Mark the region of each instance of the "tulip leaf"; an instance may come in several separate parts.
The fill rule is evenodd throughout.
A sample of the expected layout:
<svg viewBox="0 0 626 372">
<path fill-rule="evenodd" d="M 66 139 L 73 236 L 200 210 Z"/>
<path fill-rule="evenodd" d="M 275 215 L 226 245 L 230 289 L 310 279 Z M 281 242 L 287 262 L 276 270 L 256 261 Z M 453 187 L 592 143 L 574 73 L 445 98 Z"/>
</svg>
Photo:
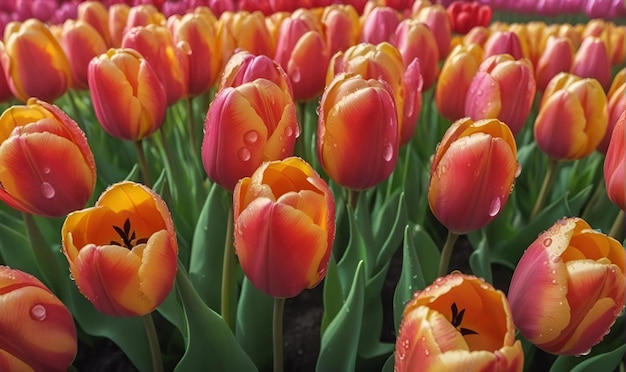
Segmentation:
<svg viewBox="0 0 626 372">
<path fill-rule="evenodd" d="M 185 332 L 185 317 L 184 310 L 182 306 L 177 297 L 177 292 L 175 287 L 168 295 L 165 299 L 159 306 L 157 310 L 163 317 L 171 323 L 181 332 Z"/>
<path fill-rule="evenodd" d="M 27 237 L 21 233 L 7 226 L 3 223 L 0 223 L 0 236 L 2 237 L 0 240 L 0 262 L 5 265 L 9 266 L 14 269 L 18 269 L 22 271 L 27 272 L 35 276 L 39 276 L 39 270 L 36 263 L 34 255 Z"/>
<path fill-rule="evenodd" d="M 491 265 L 491 258 L 488 245 L 485 237 L 483 236 L 473 252 L 471 253 L 469 262 L 471 270 L 474 275 L 484 279 L 488 282 L 493 284 L 493 279 Z"/>
<path fill-rule="evenodd" d="M 611 351 L 583 359 L 572 357 L 559 357 L 551 367 L 550 372 L 556 372 L 567 371 L 576 372 L 599 371 L 613 371 L 619 364 L 626 352 L 626 345 L 622 345 Z M 574 366 L 567 362 L 579 362 Z"/>
<path fill-rule="evenodd" d="M 368 256 L 367 247 L 358 225 L 356 222 L 354 213 L 349 209 L 348 211 L 350 238 L 348 246 L 342 258 L 337 265 L 338 272 L 344 297 L 347 296 L 347 289 L 352 281 L 352 277 L 355 269 L 362 262 L 365 272 L 369 272 L 368 268 L 371 263 L 368 266 Z"/>
<path fill-rule="evenodd" d="M 184 354 L 174 371 L 189 371 L 196 370 L 201 366 L 206 366 L 218 371 L 256 371 L 257 369 L 252 361 L 239 344 L 231 331 L 224 321 L 217 313 L 207 306 L 203 300 L 194 289 L 190 280 L 183 271 L 179 270 L 176 276 L 177 287 L 186 315 L 186 332 L 184 332 L 186 349 Z"/>
<path fill-rule="evenodd" d="M 244 278 L 237 309 L 236 336 L 239 343 L 254 362 L 260 370 L 271 370 L 273 362 L 272 334 L 273 298 L 254 287 L 248 279 Z"/>
<path fill-rule="evenodd" d="M 381 370 L 381 372 L 393 372 L 394 370 L 395 359 L 395 355 L 392 353 L 387 359 Z"/>
<path fill-rule="evenodd" d="M 373 225 L 375 240 L 375 246 L 374 248 L 378 250 L 378 254 L 376 258 L 376 267 L 379 268 L 389 263 L 393 255 L 401 244 L 403 235 L 408 219 L 407 210 L 404 195 L 404 193 L 400 193 L 395 197 L 389 200 L 383 207 L 374 217 L 374 221 Z"/>
<path fill-rule="evenodd" d="M 341 281 L 339 276 L 336 262 L 333 256 L 331 255 L 324 280 L 323 297 L 324 310 L 321 325 L 321 333 L 324 333 L 326 328 L 339 312 L 344 301 L 343 290 L 341 286 Z"/>
<path fill-rule="evenodd" d="M 440 256 L 440 251 L 439 249 L 425 229 L 421 225 L 417 225 L 412 228 L 412 236 L 415 243 L 417 255 L 419 257 L 419 261 L 424 280 L 426 285 L 433 282 L 438 276 L 438 268 Z"/>
<path fill-rule="evenodd" d="M 410 226 L 406 226 L 404 233 L 404 240 L 403 251 L 402 268 L 399 280 L 395 290 L 393 301 L 394 323 L 396 332 L 398 331 L 402 316 L 403 311 L 407 302 L 411 299 L 416 291 L 426 288 L 426 283 L 417 251 L 416 246 Z"/>
<path fill-rule="evenodd" d="M 354 276 L 351 287 L 345 302 L 337 315 L 330 323 L 322 335 L 320 354 L 317 361 L 316 370 L 321 371 L 354 371 L 356 366 L 357 353 L 362 323 L 362 316 L 364 308 L 365 275 L 364 270 L 364 264 L 361 260 L 357 265 L 354 272 Z"/>
</svg>

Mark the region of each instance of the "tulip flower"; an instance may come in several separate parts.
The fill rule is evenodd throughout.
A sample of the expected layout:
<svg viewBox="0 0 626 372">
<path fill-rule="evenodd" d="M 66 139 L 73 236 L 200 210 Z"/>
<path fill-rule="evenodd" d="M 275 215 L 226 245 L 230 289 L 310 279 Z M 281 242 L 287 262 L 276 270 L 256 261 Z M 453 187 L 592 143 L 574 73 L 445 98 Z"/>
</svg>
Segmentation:
<svg viewBox="0 0 626 372">
<path fill-rule="evenodd" d="M 605 43 L 600 38 L 589 36 L 583 39 L 582 43 L 576 53 L 571 69 L 571 73 L 584 78 L 595 78 L 602 86 L 607 91 L 611 82 L 611 64 Z"/>
<path fill-rule="evenodd" d="M 626 162 L 623 160 L 626 159 L 626 133 L 625 129 L 626 111 L 623 111 L 621 115 L 618 119 L 614 127 L 604 162 L 604 176 L 608 198 L 623 211 L 626 210 Z"/>
<path fill-rule="evenodd" d="M 122 36 L 129 32 L 133 27 L 146 26 L 151 24 L 156 25 L 162 25 L 166 23 L 165 16 L 159 11 L 157 7 L 152 4 L 143 4 L 130 7 L 126 19 L 126 23 L 123 30 Z M 124 11 L 122 8 L 120 16 L 124 16 Z"/>
<path fill-rule="evenodd" d="M 107 47 L 112 47 L 112 41 L 109 26 L 109 13 L 106 7 L 100 1 L 88 0 L 78 4 L 77 9 L 77 19 L 85 22 L 92 26 L 101 37 Z"/>
<path fill-rule="evenodd" d="M 439 58 L 437 45 L 434 36 L 426 24 L 413 19 L 408 18 L 400 22 L 391 39 L 391 43 L 397 47 L 402 56 L 406 67 L 416 58 L 418 59 L 420 71 L 423 79 L 423 91 L 427 90 L 436 82 L 439 72 L 439 68 L 438 64 Z"/>
<path fill-rule="evenodd" d="M 72 315 L 66 307 L 43 283 L 33 276 L 22 271 L 5 266 L 0 266 L 0 310 L 2 315 L 0 319 L 0 368 L 4 371 L 66 371 L 72 363 L 77 353 L 77 335 Z"/>
<path fill-rule="evenodd" d="M 626 286 L 626 258 L 624 249 L 618 241 L 592 228 L 581 218 L 565 218 L 558 221 L 534 241 L 525 252 L 515 269 L 508 292 L 508 297 L 516 326 L 524 337 L 541 349 L 556 355 L 584 355 L 607 334 L 610 328 L 623 309 Z"/>
<path fill-rule="evenodd" d="M 559 73 L 564 72 L 569 72 L 574 58 L 574 54 L 572 42 L 569 38 L 556 36 L 550 36 L 547 41 L 547 44 L 537 63 L 535 73 L 537 88 L 542 93 L 550 80 Z"/>
<path fill-rule="evenodd" d="M 3 69 L 5 77 L 14 96 L 25 103 L 31 96 L 48 102 L 52 102 L 64 94 L 71 85 L 72 79 L 72 73 L 71 66 L 61 46 L 45 24 L 36 19 L 28 19 L 22 23 L 18 22 L 11 22 L 5 27 L 4 38 L 4 44 L 0 46 L 0 63 Z"/>
<path fill-rule="evenodd" d="M 137 51 L 130 49 L 111 49 L 107 52 L 95 58 L 89 63 L 88 76 L 89 87 L 96 116 L 106 132 L 117 138 L 133 141 L 137 141 L 153 133 L 161 127 L 164 118 L 166 107 L 166 97 L 164 89 L 156 73 L 148 63 Z"/>
<path fill-rule="evenodd" d="M 492 371 L 496 372 L 523 371 L 524 355 L 521 342 L 515 339 L 515 329 L 509 305 L 504 294 L 483 280 L 476 277 L 459 273 L 454 273 L 447 276 L 438 278 L 434 283 L 422 291 L 416 293 L 405 307 L 395 348 L 395 361 L 394 370 L 398 372 L 419 371 L 429 372 L 442 371 Z"/>
<path fill-rule="evenodd" d="M 266 79 L 261 78 L 235 87 L 227 87 L 219 91 L 209 107 L 204 124 L 204 135 L 201 152 L 203 164 L 209 178 L 226 189 L 233 190 L 238 180 L 251 175 L 264 161 L 279 160 L 292 155 L 299 129 L 296 117 L 295 105 L 291 93 Z"/>
<path fill-rule="evenodd" d="M 130 6 L 124 3 L 118 3 L 113 5 L 108 9 L 109 17 L 108 26 L 109 32 L 111 39 L 111 48 L 117 48 L 121 47 L 121 43 L 124 35 L 130 12 Z"/>
<path fill-rule="evenodd" d="M 331 179 L 341 185 L 354 190 L 362 190 L 370 188 L 383 181 L 391 174 L 397 161 L 399 143 L 397 118 L 392 94 L 384 84 L 377 80 L 372 79 L 366 80 L 358 75 L 339 74 L 330 83 L 321 97 L 317 136 L 317 151 L 320 164 Z"/>
<path fill-rule="evenodd" d="M 468 117 L 456 121 L 449 128 L 438 146 L 431 165 L 428 197 L 430 208 L 437 219 L 452 232 L 458 235 L 478 229 L 486 225 L 498 215 L 506 203 L 513 186 L 515 176 L 518 171 L 516 142 L 511 131 L 506 124 L 496 119 L 485 119 L 474 122 Z"/>
<path fill-rule="evenodd" d="M 585 157 L 594 151 L 604 136 L 608 125 L 607 99 L 602 87 L 596 79 L 588 78 L 583 79 L 572 74 L 566 73 L 560 73 L 553 78 L 545 89 L 534 126 L 534 137 L 539 148 L 551 157 L 557 160 L 575 160 Z"/>
<path fill-rule="evenodd" d="M 177 255 L 178 247 L 173 223 L 167 206 L 160 196 L 146 186 L 128 181 L 123 181 L 106 188 L 93 207 L 69 213 L 62 227 L 62 250 L 69 263 L 70 271 L 80 292 L 102 313 L 112 316 L 137 316 L 149 314 L 162 302 L 172 289 L 177 266 Z"/>
<path fill-rule="evenodd" d="M 277 62 L 264 55 L 256 56 L 246 51 L 241 51 L 234 54 L 229 60 L 223 70 L 221 75 L 221 79 L 218 86 L 218 92 L 227 87 L 236 87 L 245 83 L 252 82 L 258 78 L 262 78 L 271 81 L 280 87 L 283 91 L 292 92 L 290 81 L 286 73 Z"/>
<path fill-rule="evenodd" d="M 438 47 L 438 53 L 440 60 L 446 59 L 450 51 L 451 39 L 451 24 L 450 19 L 445 8 L 437 3 L 432 5 L 429 5 L 419 8 L 419 11 L 414 16 L 415 19 L 427 24 L 433 33 Z M 420 3 L 416 1 L 415 4 Z"/>
<path fill-rule="evenodd" d="M 524 57 L 522 46 L 519 36 L 515 33 L 510 31 L 497 31 L 492 33 L 485 43 L 484 48 L 484 59 L 492 55 L 507 54 L 511 55 L 515 59 L 519 59 Z"/>
<path fill-rule="evenodd" d="M 450 16 L 452 33 L 466 34 L 473 28 L 478 26 L 487 27 L 491 19 L 492 11 L 488 5 L 483 5 L 476 2 L 454 1 L 447 7 L 447 11 Z"/>
<path fill-rule="evenodd" d="M 608 101 L 607 106 L 609 115 L 607 129 L 605 135 L 596 149 L 603 154 L 606 154 L 613 130 L 620 117 L 626 108 L 626 68 L 622 68 L 615 76 L 608 91 L 607 96 Z"/>
<path fill-rule="evenodd" d="M 358 43 L 360 32 L 360 19 L 358 14 L 354 7 L 343 4 L 333 4 L 324 8 L 321 21 L 326 29 L 326 43 L 328 46 L 330 57 L 337 52 L 346 50 L 350 47 Z"/>
<path fill-rule="evenodd" d="M 216 25 L 220 39 L 222 57 L 224 62 L 229 59 L 233 51 L 240 49 L 248 51 L 255 55 L 263 55 L 274 56 L 275 52 L 275 46 L 265 22 L 265 16 L 259 11 L 252 12 L 240 11 L 236 12 L 228 11 L 221 14 Z"/>
<path fill-rule="evenodd" d="M 375 44 L 379 44 L 383 42 L 390 42 L 393 34 L 401 19 L 401 14 L 396 10 L 387 6 L 374 7 L 371 11 L 370 11 L 362 16 L 361 34 L 360 41 L 366 43 Z"/>
<path fill-rule="evenodd" d="M 95 187 L 96 175 L 95 161 L 84 134 L 80 127 L 59 108 L 48 103 L 31 98 L 26 105 L 17 105 L 9 107 L 0 117 L 0 199 L 13 208 L 23 212 L 50 217 L 59 217 L 84 206 L 91 196 Z"/>
<path fill-rule="evenodd" d="M 465 101 L 465 114 L 475 120 L 491 118 L 496 118 L 508 125 L 514 135 L 520 132 L 530 113 L 536 90 L 533 67 L 530 61 L 525 58 L 518 60 L 507 54 L 490 56 L 482 62 L 477 73 L 471 81 Z"/>
<path fill-rule="evenodd" d="M 335 233 L 335 208 L 333 196 L 328 185 L 303 159 L 291 157 L 280 161 L 265 162 L 249 177 L 242 178 L 236 185 L 233 196 L 234 240 L 236 253 L 244 273 L 256 288 L 271 296 L 287 298 L 296 296 L 305 289 L 315 287 L 325 276 Z"/>
</svg>

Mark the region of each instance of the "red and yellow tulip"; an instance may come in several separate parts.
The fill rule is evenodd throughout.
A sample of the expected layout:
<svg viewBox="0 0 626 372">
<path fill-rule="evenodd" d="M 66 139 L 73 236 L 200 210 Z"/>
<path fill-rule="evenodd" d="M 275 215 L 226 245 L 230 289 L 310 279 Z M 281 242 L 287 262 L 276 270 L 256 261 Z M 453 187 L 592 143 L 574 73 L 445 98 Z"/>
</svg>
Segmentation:
<svg viewBox="0 0 626 372">
<path fill-rule="evenodd" d="M 128 181 L 124 181 L 113 185 L 103 192 L 93 207 L 70 213 L 63 224 L 62 235 L 63 252 L 69 263 L 71 273 L 81 293 L 102 313 L 113 316 L 138 316 L 150 313 L 162 302 L 172 289 L 177 266 L 177 257 L 178 247 L 173 223 L 167 206 L 160 196 L 146 186 Z"/>
<path fill-rule="evenodd" d="M 562 355 L 576 355 L 585 354 L 602 339 L 623 309 L 626 286 L 626 258 L 624 249 L 618 241 L 592 228 L 581 218 L 565 218 L 558 221 L 535 240 L 525 252 L 517 265 L 510 284 L 508 295 L 515 324 L 523 336 L 538 347 L 553 354 Z"/>
<path fill-rule="evenodd" d="M 248 83 L 260 78 L 271 81 L 283 90 L 287 92 L 292 92 L 292 89 L 289 77 L 283 69 L 278 63 L 267 56 L 263 55 L 256 56 L 246 51 L 239 51 L 230 58 L 223 69 L 218 87 L 218 92 L 227 87 L 235 87 L 243 84 Z"/>
<path fill-rule="evenodd" d="M 585 78 L 595 78 L 607 91 L 611 83 L 611 62 L 607 51 L 607 47 L 603 40 L 597 37 L 588 36 L 583 39 L 582 43 L 576 52 L 570 72 L 576 75 Z"/>
<path fill-rule="evenodd" d="M 625 128 L 626 114 L 624 110 L 614 126 L 604 162 L 604 176 L 607 194 L 610 200 L 622 210 L 626 210 L 626 132 Z"/>
<path fill-rule="evenodd" d="M 455 273 L 442 278 L 439 278 L 430 286 L 415 294 L 405 307 L 395 349 L 395 361 L 394 370 L 398 372 L 419 371 L 427 372 L 432 371 L 489 371 L 496 372 L 523 371 L 524 355 L 520 340 L 515 340 L 515 328 L 509 305 L 504 294 L 483 280 L 473 276 Z"/>
<path fill-rule="evenodd" d="M 439 58 L 437 45 L 434 36 L 426 24 L 413 19 L 407 18 L 399 23 L 391 39 L 392 44 L 396 45 L 402 56 L 406 67 L 416 58 L 419 60 L 419 67 L 423 80 L 423 85 L 422 90 L 426 91 L 436 82 L 439 72 Z"/>
<path fill-rule="evenodd" d="M 296 296 L 305 289 L 315 287 L 325 276 L 333 243 L 335 230 L 335 208 L 333 196 L 327 184 L 313 169 L 310 165 L 300 158 L 291 157 L 280 161 L 265 162 L 249 177 L 245 177 L 237 183 L 233 196 L 234 222 L 234 242 L 236 251 L 242 270 L 254 286 L 270 296 L 287 298 Z"/>
<path fill-rule="evenodd" d="M 574 59 L 574 55 L 573 44 L 569 38 L 556 36 L 549 36 L 546 46 L 538 60 L 535 71 L 535 75 L 537 84 L 537 89 L 542 92 L 543 92 L 549 82 L 553 77 L 562 72 L 569 72 Z"/>
</svg>

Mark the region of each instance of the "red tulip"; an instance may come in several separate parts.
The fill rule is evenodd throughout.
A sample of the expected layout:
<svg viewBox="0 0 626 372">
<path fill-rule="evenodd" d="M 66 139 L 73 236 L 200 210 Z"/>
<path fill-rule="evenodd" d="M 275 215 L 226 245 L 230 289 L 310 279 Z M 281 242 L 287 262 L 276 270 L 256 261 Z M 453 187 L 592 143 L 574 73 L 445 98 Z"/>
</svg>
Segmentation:
<svg viewBox="0 0 626 372">
<path fill-rule="evenodd" d="M 623 111 L 621 115 L 618 119 L 613 131 L 604 162 L 604 177 L 608 196 L 610 200 L 622 210 L 626 210 L 626 162 L 623 160 L 626 159 L 626 133 L 625 129 L 626 111 Z"/>
</svg>

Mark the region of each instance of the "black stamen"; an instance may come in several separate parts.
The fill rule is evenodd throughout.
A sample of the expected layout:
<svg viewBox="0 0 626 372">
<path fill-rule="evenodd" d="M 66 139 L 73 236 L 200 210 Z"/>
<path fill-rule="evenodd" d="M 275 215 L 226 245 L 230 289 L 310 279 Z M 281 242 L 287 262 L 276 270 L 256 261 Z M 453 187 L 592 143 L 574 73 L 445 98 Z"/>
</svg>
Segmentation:
<svg viewBox="0 0 626 372">
<path fill-rule="evenodd" d="M 478 332 L 472 330 L 467 328 L 462 328 L 464 327 L 459 328 L 462 322 L 464 315 L 466 309 L 462 309 L 459 313 L 456 303 L 453 302 L 451 306 L 451 311 L 452 315 L 450 323 L 464 336 L 474 334 L 478 334 Z"/>
</svg>

